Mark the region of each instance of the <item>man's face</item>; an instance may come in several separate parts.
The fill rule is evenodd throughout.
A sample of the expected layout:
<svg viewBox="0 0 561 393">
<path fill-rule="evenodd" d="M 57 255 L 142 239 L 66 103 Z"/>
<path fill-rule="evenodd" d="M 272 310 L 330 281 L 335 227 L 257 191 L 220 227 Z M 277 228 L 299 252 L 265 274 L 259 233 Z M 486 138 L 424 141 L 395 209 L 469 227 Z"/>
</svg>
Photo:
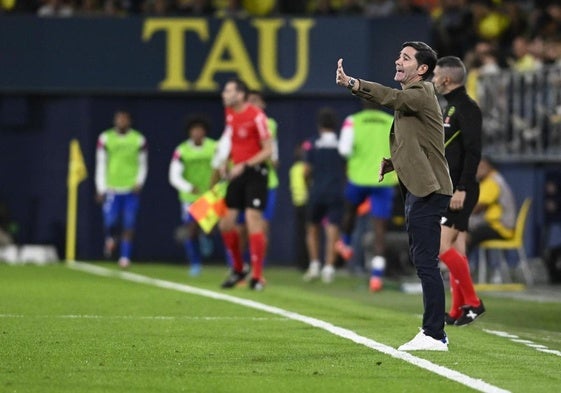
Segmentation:
<svg viewBox="0 0 561 393">
<path fill-rule="evenodd" d="M 130 116 L 125 112 L 117 112 L 114 117 L 114 127 L 121 131 L 125 131 L 129 129 L 131 123 Z"/>
<path fill-rule="evenodd" d="M 222 92 L 222 97 L 224 106 L 228 107 L 232 107 L 237 105 L 243 101 L 243 93 L 237 90 L 235 82 L 227 82 Z"/>
<path fill-rule="evenodd" d="M 448 93 L 448 90 L 446 86 L 448 77 L 446 74 L 445 69 L 437 65 L 434 70 L 433 72 L 433 76 L 432 81 L 434 85 L 435 89 L 437 93 L 443 95 Z"/>
<path fill-rule="evenodd" d="M 412 47 L 407 46 L 402 49 L 398 57 L 395 62 L 396 68 L 396 73 L 393 79 L 403 85 L 407 85 L 413 82 L 423 80 L 419 72 L 425 71 L 421 69 L 427 65 L 423 65 L 419 66 L 415 57 L 417 50 Z"/>
<path fill-rule="evenodd" d="M 196 124 L 190 128 L 189 133 L 190 138 L 196 145 L 200 145 L 206 135 L 206 131 L 204 127 L 202 125 Z"/>
</svg>

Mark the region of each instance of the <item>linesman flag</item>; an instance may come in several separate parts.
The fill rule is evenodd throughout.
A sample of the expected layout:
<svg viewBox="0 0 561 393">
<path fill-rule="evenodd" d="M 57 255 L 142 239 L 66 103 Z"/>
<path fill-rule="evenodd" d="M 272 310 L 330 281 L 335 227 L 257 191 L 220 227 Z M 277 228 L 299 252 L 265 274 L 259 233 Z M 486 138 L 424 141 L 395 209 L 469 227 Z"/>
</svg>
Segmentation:
<svg viewBox="0 0 561 393">
<path fill-rule="evenodd" d="M 224 199 L 227 187 L 227 182 L 223 181 L 216 184 L 212 189 L 207 191 L 192 204 L 189 206 L 189 212 L 197 222 L 203 231 L 208 234 L 226 212 L 226 207 Z"/>
</svg>

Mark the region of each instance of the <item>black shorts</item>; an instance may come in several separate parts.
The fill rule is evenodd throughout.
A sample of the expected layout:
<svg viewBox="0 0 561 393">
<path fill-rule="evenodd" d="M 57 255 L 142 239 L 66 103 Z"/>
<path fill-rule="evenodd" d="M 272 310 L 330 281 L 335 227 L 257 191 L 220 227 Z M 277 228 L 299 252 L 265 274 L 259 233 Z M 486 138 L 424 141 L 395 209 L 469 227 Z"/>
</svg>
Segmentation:
<svg viewBox="0 0 561 393">
<path fill-rule="evenodd" d="M 263 211 L 266 207 L 267 203 L 268 187 L 268 168 L 264 165 L 247 166 L 242 174 L 230 181 L 226 193 L 225 201 L 227 208 L 236 209 L 241 211 L 250 208 Z"/>
<path fill-rule="evenodd" d="M 312 196 L 308 202 L 306 216 L 308 222 L 315 224 L 319 224 L 325 217 L 331 224 L 340 225 L 342 219 L 344 200 L 341 193 L 341 197 L 321 198 Z"/>
<path fill-rule="evenodd" d="M 462 232 L 467 231 L 468 227 L 469 218 L 474 208 L 478 201 L 479 195 L 479 185 L 477 182 L 476 184 L 469 186 L 466 191 L 466 196 L 463 208 L 458 211 L 453 211 L 448 208 L 446 212 L 443 217 L 442 224 L 446 226 L 450 227 Z"/>
</svg>

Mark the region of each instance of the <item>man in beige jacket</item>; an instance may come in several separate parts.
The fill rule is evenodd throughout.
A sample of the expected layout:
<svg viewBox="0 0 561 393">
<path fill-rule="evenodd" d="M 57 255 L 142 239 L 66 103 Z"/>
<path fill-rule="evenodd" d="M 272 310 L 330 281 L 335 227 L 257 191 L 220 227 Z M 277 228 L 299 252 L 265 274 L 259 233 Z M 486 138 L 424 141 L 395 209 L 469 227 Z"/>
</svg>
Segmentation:
<svg viewBox="0 0 561 393">
<path fill-rule="evenodd" d="M 397 349 L 406 351 L 419 350 L 448 351 L 448 340 L 444 331 L 445 309 L 445 296 L 444 287 L 438 264 L 441 226 L 440 220 L 449 203 L 452 192 L 452 184 L 444 151 L 444 136 L 441 111 L 432 83 L 426 81 L 431 75 L 437 61 L 436 52 L 423 42 L 412 41 L 404 43 L 395 64 L 396 70 L 394 80 L 400 83 L 402 90 L 347 76 L 339 59 L 336 75 L 336 83 L 351 90 L 354 94 L 364 99 L 378 103 L 394 110 L 394 120 L 390 136 L 391 159 L 383 159 L 379 171 L 380 180 L 390 171 L 395 170 L 398 176 L 405 201 L 406 228 L 409 236 L 410 256 L 422 284 L 424 305 L 423 324 L 421 331 L 410 341 Z"/>
</svg>

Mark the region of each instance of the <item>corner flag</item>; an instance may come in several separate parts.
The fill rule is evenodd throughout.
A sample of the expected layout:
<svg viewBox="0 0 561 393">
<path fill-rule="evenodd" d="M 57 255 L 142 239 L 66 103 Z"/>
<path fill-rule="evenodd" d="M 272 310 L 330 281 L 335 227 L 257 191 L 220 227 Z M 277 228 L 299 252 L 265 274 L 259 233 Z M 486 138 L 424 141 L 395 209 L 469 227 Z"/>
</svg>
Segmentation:
<svg viewBox="0 0 561 393">
<path fill-rule="evenodd" d="M 88 175 L 82 152 L 78 140 L 74 139 L 70 142 L 69 164 L 68 179 L 68 185 L 77 185 L 81 182 L 86 179 Z"/>
<path fill-rule="evenodd" d="M 86 179 L 88 175 L 82 152 L 78 140 L 74 139 L 70 142 L 67 185 L 68 189 L 67 216 L 66 249 L 66 260 L 68 264 L 75 260 L 76 238 L 77 218 L 78 196 L 78 187 L 81 182 Z"/>
</svg>

